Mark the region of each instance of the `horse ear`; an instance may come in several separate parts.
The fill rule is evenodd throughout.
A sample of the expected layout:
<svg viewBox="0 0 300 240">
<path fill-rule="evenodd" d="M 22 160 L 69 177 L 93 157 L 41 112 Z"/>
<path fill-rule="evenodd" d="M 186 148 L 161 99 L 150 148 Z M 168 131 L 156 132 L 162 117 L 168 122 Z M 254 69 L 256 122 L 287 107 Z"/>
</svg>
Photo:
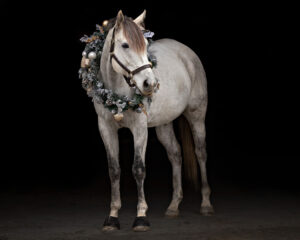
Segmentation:
<svg viewBox="0 0 300 240">
<path fill-rule="evenodd" d="M 138 16 L 134 21 L 137 25 L 143 29 L 144 29 L 145 25 L 144 26 L 144 21 L 146 17 L 146 10 L 144 10 L 143 13 Z"/>
<path fill-rule="evenodd" d="M 116 20 L 116 27 L 119 27 L 120 25 L 124 20 L 124 16 L 122 12 L 122 10 L 120 10 L 117 15 Z"/>
</svg>

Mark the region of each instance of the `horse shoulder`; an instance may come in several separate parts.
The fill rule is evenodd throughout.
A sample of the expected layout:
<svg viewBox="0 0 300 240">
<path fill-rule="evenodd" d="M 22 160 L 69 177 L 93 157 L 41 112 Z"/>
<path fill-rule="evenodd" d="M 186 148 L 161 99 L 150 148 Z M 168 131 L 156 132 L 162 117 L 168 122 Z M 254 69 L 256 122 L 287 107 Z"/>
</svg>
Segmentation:
<svg viewBox="0 0 300 240">
<path fill-rule="evenodd" d="M 150 52 L 152 51 L 158 55 L 158 63 L 160 58 L 162 59 L 163 65 L 167 65 L 172 64 L 177 68 L 181 66 L 186 70 L 193 85 L 197 88 L 201 88 L 205 96 L 206 82 L 206 76 L 204 68 L 202 63 L 200 59 L 196 53 L 190 48 L 184 44 L 173 39 L 166 38 L 158 40 L 153 43 L 153 48 L 150 48 Z"/>
</svg>

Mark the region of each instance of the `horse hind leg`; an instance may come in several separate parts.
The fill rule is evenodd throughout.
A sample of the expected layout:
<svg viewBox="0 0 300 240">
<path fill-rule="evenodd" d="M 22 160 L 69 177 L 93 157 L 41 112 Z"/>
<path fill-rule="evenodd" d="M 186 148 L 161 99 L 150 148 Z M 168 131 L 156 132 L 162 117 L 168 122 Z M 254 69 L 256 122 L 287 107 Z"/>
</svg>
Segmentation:
<svg viewBox="0 0 300 240">
<path fill-rule="evenodd" d="M 182 189 L 181 174 L 181 168 L 182 160 L 180 147 L 178 142 L 174 133 L 172 122 L 167 124 L 156 127 L 156 132 L 158 139 L 166 149 L 168 155 L 168 159 L 169 159 L 172 165 L 173 179 L 173 193 L 172 200 L 170 204 L 165 213 L 166 217 L 175 217 L 179 215 L 178 207 L 183 197 Z"/>
<path fill-rule="evenodd" d="M 213 205 L 211 205 L 210 198 L 211 191 L 208 182 L 207 178 L 206 163 L 207 159 L 206 146 L 205 138 L 206 136 L 205 123 L 205 119 L 207 103 L 207 97 L 198 101 L 188 105 L 187 109 L 185 110 L 184 115 L 188 121 L 191 129 L 195 145 L 195 152 L 198 162 L 200 166 L 202 185 L 201 191 L 202 195 L 202 201 L 201 206 L 200 213 L 204 215 L 210 215 L 214 213 Z"/>
</svg>

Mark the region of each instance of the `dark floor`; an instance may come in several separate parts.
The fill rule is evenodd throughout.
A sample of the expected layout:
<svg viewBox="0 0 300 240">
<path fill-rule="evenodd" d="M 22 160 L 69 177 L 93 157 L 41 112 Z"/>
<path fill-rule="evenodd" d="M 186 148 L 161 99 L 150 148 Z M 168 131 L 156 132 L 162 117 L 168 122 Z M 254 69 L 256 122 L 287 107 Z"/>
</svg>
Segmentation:
<svg viewBox="0 0 300 240">
<path fill-rule="evenodd" d="M 79 240 L 100 239 L 174 239 L 245 240 L 267 240 L 300 239 L 300 196 L 291 191 L 275 190 L 240 189 L 232 187 L 215 187 L 213 197 L 216 214 L 210 217 L 204 217 L 199 214 L 200 200 L 199 194 L 192 191 L 186 192 L 181 207 L 180 217 L 173 219 L 166 219 L 163 214 L 170 199 L 170 192 L 162 189 L 149 191 L 147 198 L 149 209 L 148 214 L 151 225 L 151 231 L 144 233 L 136 233 L 131 231 L 131 225 L 135 217 L 136 199 L 133 192 L 127 194 L 122 191 L 122 209 L 120 213 L 121 230 L 111 233 L 102 233 L 101 228 L 103 221 L 109 210 L 109 194 L 95 188 L 90 189 L 64 190 L 35 190 L 30 193 L 9 193 L 1 194 L 0 205 L 0 240 L 15 240 L 24 239 L 37 240 L 52 239 L 61 240 L 74 239 Z"/>
</svg>

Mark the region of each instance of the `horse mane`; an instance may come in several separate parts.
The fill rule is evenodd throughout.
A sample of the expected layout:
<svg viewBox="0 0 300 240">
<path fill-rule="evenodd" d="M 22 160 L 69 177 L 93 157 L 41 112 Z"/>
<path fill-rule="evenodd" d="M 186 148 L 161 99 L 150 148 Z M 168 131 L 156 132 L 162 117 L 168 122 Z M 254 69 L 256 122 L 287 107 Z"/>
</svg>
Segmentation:
<svg viewBox="0 0 300 240">
<path fill-rule="evenodd" d="M 136 23 L 133 22 L 132 18 L 125 16 L 124 20 L 121 25 L 121 27 L 123 30 L 124 35 L 129 45 L 132 49 L 138 53 L 144 52 L 146 48 L 146 45 L 143 34 L 141 30 Z M 107 25 L 106 28 L 107 31 L 111 29 L 115 26 L 116 20 L 116 18 L 113 18 L 109 20 Z"/>
</svg>

